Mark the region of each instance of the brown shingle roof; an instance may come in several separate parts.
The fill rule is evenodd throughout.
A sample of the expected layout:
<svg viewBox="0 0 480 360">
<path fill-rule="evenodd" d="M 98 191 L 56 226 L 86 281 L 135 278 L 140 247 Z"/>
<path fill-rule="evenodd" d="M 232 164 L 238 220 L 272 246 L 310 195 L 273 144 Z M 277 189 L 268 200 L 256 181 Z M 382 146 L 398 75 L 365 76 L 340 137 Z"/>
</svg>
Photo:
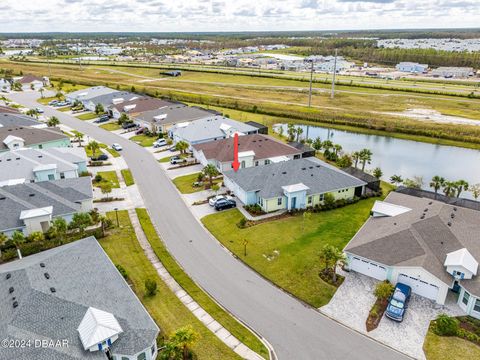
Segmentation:
<svg viewBox="0 0 480 360">
<path fill-rule="evenodd" d="M 39 144 L 56 140 L 68 138 L 60 129 L 56 127 L 52 128 L 44 128 L 22 127 L 5 127 L 0 129 L 0 150 L 8 149 L 8 147 L 2 142 L 10 135 L 22 138 L 25 142 L 25 146 Z"/>
<path fill-rule="evenodd" d="M 40 77 L 39 77 L 32 75 L 26 75 L 17 81 L 22 84 L 26 84 L 30 83 L 34 81 L 39 81 L 43 82 L 43 79 Z"/>
<path fill-rule="evenodd" d="M 255 151 L 255 159 L 265 159 L 278 156 L 293 155 L 300 154 L 302 152 L 271 137 L 259 134 L 239 136 L 239 152 L 246 151 Z M 222 162 L 233 161 L 234 139 L 232 138 L 228 138 L 226 139 L 199 144 L 192 146 L 198 151 L 202 151 L 207 159 L 215 159 Z"/>
<path fill-rule="evenodd" d="M 0 113 L 7 113 L 18 114 L 21 112 L 18 109 L 12 108 L 5 106 L 0 105 Z"/>
</svg>

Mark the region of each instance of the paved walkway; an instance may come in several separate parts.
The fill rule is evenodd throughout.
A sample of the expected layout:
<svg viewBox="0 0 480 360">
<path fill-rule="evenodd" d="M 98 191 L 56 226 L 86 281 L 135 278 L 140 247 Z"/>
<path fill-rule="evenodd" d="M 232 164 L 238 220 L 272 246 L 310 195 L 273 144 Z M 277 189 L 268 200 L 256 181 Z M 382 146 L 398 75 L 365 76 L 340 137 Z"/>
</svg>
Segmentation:
<svg viewBox="0 0 480 360">
<path fill-rule="evenodd" d="M 138 240 L 145 254 L 156 270 L 160 277 L 175 294 L 184 305 L 211 331 L 223 342 L 236 353 L 244 359 L 253 360 L 262 360 L 262 357 L 242 343 L 203 309 L 174 279 L 165 268 L 152 249 L 141 227 L 140 222 L 135 210 L 131 208 L 128 212 Z"/>
</svg>

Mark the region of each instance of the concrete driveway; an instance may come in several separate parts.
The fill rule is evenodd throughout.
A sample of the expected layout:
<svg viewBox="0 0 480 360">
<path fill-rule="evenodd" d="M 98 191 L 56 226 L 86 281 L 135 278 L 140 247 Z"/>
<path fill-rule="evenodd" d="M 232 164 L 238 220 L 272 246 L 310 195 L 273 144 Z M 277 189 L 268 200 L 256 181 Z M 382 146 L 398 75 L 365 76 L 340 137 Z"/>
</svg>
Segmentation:
<svg viewBox="0 0 480 360">
<path fill-rule="evenodd" d="M 424 339 L 431 320 L 435 319 L 441 312 L 454 316 L 463 315 L 462 310 L 455 304 L 451 298 L 447 298 L 447 305 L 442 309 L 432 301 L 414 294 L 413 293 L 403 322 L 398 323 L 389 319 L 384 316 L 376 330 L 366 333 L 365 322 L 369 312 L 375 301 L 374 290 L 377 280 L 357 273 L 346 273 L 345 280 L 329 303 L 320 309 L 320 311 L 348 326 L 366 334 L 371 337 L 383 343 L 418 359 L 425 359 L 423 348 Z"/>
</svg>

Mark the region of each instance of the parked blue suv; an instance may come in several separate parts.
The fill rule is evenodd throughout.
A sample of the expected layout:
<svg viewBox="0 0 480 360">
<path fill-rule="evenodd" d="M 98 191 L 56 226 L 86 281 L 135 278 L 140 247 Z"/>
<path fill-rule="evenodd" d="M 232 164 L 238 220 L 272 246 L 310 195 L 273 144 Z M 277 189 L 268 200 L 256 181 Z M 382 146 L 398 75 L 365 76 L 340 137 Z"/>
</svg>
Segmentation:
<svg viewBox="0 0 480 360">
<path fill-rule="evenodd" d="M 411 287 L 405 284 L 401 283 L 397 283 L 393 293 L 389 300 L 388 306 L 387 306 L 385 314 L 386 316 L 395 321 L 401 322 L 403 320 L 405 312 L 408 306 L 409 301 L 411 296 Z"/>
</svg>

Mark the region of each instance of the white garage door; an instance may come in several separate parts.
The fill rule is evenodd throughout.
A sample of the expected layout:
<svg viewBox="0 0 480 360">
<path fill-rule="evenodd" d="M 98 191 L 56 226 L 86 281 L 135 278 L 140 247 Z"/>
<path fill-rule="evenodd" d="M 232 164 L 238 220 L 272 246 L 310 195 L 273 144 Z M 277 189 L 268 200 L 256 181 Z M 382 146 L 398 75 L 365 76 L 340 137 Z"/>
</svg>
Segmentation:
<svg viewBox="0 0 480 360">
<path fill-rule="evenodd" d="M 383 266 L 379 264 L 372 262 L 368 260 L 356 257 L 352 257 L 350 262 L 349 267 L 352 270 L 374 278 L 380 280 L 385 280 L 387 276 L 387 269 Z"/>
<path fill-rule="evenodd" d="M 398 281 L 405 284 L 410 286 L 412 288 L 412 292 L 424 297 L 434 300 L 436 300 L 439 291 L 439 287 L 433 284 L 424 281 L 414 277 L 409 276 L 405 274 L 399 274 Z"/>
</svg>

